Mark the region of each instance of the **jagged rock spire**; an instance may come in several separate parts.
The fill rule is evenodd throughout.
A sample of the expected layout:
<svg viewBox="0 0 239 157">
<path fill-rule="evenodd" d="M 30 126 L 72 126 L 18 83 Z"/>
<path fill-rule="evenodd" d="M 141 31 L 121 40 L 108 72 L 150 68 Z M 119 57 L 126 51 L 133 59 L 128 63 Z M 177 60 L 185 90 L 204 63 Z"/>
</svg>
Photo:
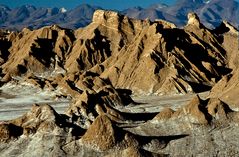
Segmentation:
<svg viewBox="0 0 239 157">
<path fill-rule="evenodd" d="M 188 16 L 188 20 L 187 25 L 193 25 L 199 27 L 203 24 L 200 23 L 200 20 L 197 14 L 193 12 L 189 12 L 191 13 L 188 13 L 187 18 Z"/>
</svg>

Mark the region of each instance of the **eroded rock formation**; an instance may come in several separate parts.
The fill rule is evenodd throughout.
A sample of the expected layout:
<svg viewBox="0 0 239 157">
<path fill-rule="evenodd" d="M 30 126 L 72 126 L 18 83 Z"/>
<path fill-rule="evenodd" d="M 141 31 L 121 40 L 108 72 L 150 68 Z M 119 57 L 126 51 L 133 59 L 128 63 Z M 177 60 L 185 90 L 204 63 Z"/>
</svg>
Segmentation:
<svg viewBox="0 0 239 157">
<path fill-rule="evenodd" d="M 25 29 L 17 33 L 3 32 L 0 39 L 6 46 L 0 46 L 1 58 L 1 83 L 5 84 L 26 82 L 42 89 L 61 90 L 61 96 L 67 96 L 72 98 L 72 102 L 64 114 L 59 114 L 49 105 L 33 105 L 31 111 L 16 119 L 0 123 L 0 147 L 1 155 L 44 156 L 165 156 L 190 156 L 198 154 L 205 156 L 233 156 L 239 152 L 238 148 L 235 144 L 239 139 L 238 114 L 235 110 L 235 104 L 225 98 L 236 98 L 238 77 L 237 50 L 230 47 L 228 43 L 237 46 L 238 31 L 227 22 L 223 22 L 221 26 L 214 30 L 207 29 L 200 21 L 196 14 L 192 13 L 188 14 L 188 24 L 181 29 L 168 22 L 160 20 L 153 22 L 146 20 L 135 20 L 111 11 L 98 10 L 94 14 L 92 22 L 87 27 L 74 31 L 62 28 L 55 25 L 46 27 L 36 30 Z M 136 112 L 123 112 L 123 107 L 137 105 L 129 95 L 168 94 L 196 93 L 209 90 L 213 87 L 209 97 L 205 100 L 196 95 L 189 103 L 176 110 L 167 108 L 158 113 Z"/>
<path fill-rule="evenodd" d="M 146 20 L 135 20 L 111 11 L 98 10 L 94 14 L 92 23 L 86 27 L 75 31 L 63 29 L 55 25 L 31 31 L 32 30 L 25 29 L 18 33 L 10 43 L 9 52 L 2 67 L 3 82 L 8 80 L 17 75 L 26 75 L 26 73 L 32 73 L 37 76 L 50 80 L 62 74 L 63 85 L 70 82 L 75 86 L 82 83 L 80 78 L 86 71 L 103 79 L 109 80 L 115 88 L 131 89 L 135 94 L 173 94 L 193 92 L 201 92 L 209 89 L 224 75 L 228 73 L 229 69 L 236 66 L 233 60 L 233 50 L 227 46 L 226 42 L 230 42 L 227 36 L 235 36 L 231 40 L 237 44 L 234 38 L 238 35 L 233 27 L 224 23 L 224 29 L 229 30 L 221 35 L 222 27 L 214 31 L 207 29 L 200 21 L 196 14 L 190 13 L 188 17 L 188 23 L 184 29 L 177 28 L 172 24 L 158 20 L 154 22 Z M 227 58 L 233 61 L 227 62 Z M 48 77 L 53 75 L 53 78 Z"/>
</svg>

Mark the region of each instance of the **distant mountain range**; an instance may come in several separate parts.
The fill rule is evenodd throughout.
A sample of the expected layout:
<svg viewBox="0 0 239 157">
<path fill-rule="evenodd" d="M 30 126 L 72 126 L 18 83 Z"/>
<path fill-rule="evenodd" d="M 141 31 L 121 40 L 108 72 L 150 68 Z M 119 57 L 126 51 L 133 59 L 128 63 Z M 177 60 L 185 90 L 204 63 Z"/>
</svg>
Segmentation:
<svg viewBox="0 0 239 157">
<path fill-rule="evenodd" d="M 159 19 L 163 19 L 175 23 L 178 27 L 182 26 L 186 23 L 187 19 L 187 13 L 192 11 L 197 13 L 200 18 L 205 25 L 212 28 L 219 25 L 223 19 L 231 23 L 237 28 L 239 25 L 239 3 L 234 0 L 177 0 L 175 4 L 171 6 L 164 4 L 156 4 L 151 6 L 147 8 L 143 8 L 139 7 L 129 8 L 119 12 L 133 18 L 140 19 L 145 19 L 147 18 L 151 20 Z M 92 6 L 85 4 L 77 7 L 71 10 L 67 10 L 64 8 L 49 8 L 37 7 L 30 5 L 26 5 L 16 8 L 10 9 L 8 6 L 0 5 L 0 28 L 4 28 L 16 30 L 19 30 L 25 27 L 35 29 L 44 26 L 48 25 L 57 24 L 63 27 L 74 29 L 85 26 L 90 23 L 94 11 L 101 8 L 96 6 Z"/>
<path fill-rule="evenodd" d="M 46 8 L 40 7 L 38 8 L 34 6 L 30 5 L 25 5 L 17 8 L 11 9 L 9 7 L 2 5 L 0 5 L 0 27 L 3 28 L 11 29 L 15 30 L 19 30 L 25 27 L 36 29 L 45 26 L 50 25 L 57 24 L 63 27 L 74 29 L 88 25 L 91 21 L 92 16 L 95 10 L 99 9 L 101 8 L 93 6 L 87 5 L 81 5 L 77 7 L 74 9 L 68 11 L 64 8 Z"/>
</svg>

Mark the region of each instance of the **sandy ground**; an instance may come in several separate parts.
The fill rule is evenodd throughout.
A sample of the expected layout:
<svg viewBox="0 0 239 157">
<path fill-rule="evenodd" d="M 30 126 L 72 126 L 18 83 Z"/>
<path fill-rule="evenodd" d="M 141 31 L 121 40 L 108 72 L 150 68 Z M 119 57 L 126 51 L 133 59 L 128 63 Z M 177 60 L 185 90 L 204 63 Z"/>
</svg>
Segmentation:
<svg viewBox="0 0 239 157">
<path fill-rule="evenodd" d="M 132 97 L 134 101 L 138 103 L 137 105 L 130 105 L 125 108 L 122 108 L 121 111 L 133 113 L 157 113 L 161 111 L 163 109 L 167 107 L 171 108 L 171 109 L 175 110 L 179 108 L 183 105 L 185 105 L 197 94 L 187 94 L 185 95 L 177 95 L 167 96 L 169 95 L 161 96 L 157 96 L 153 95 L 149 96 L 136 96 Z M 209 92 L 205 92 L 203 93 L 199 93 L 198 95 L 203 99 L 204 99 L 208 96 Z"/>
<path fill-rule="evenodd" d="M 56 100 L 55 98 L 56 92 L 53 93 L 44 91 L 39 91 L 31 87 L 27 86 L 16 87 L 12 85 L 10 85 L 0 88 L 0 120 L 7 120 L 16 118 L 20 116 L 29 111 L 33 103 L 42 104 L 48 104 L 54 107 L 55 110 L 59 113 L 63 113 L 67 108 L 70 103 L 70 99 L 66 99 Z M 124 108 L 118 109 L 124 112 L 137 113 L 149 113 L 160 112 L 164 107 L 169 107 L 175 110 L 181 106 L 189 102 L 195 94 L 189 94 L 185 95 L 165 96 L 142 96 L 132 97 L 134 101 L 138 103 L 137 105 L 130 105 Z M 203 93 L 199 95 L 202 97 L 206 97 L 207 93 Z"/>
<path fill-rule="evenodd" d="M 46 104 L 46 103 L 54 107 L 55 110 L 59 113 L 64 113 L 65 110 L 70 103 L 70 102 L 66 100 L 67 101 L 56 101 L 52 100 L 46 101 L 36 101 L 33 103 L 25 102 L 19 103 L 15 103 L 15 101 L 14 99 L 10 99 L 14 102 L 10 103 L 4 103 L 4 101 L 0 103 L 0 120 L 8 120 L 13 119 L 19 117 L 30 110 L 31 106 L 35 103 L 40 104 Z M 20 99 L 19 96 L 18 99 Z M 2 99 L 1 97 L 0 99 Z"/>
</svg>

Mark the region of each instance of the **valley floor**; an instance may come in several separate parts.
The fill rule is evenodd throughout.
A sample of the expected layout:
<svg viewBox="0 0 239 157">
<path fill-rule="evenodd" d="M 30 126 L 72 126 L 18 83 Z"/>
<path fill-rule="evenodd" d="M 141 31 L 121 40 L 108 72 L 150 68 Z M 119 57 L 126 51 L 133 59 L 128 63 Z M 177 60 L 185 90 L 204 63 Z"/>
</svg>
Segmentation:
<svg viewBox="0 0 239 157">
<path fill-rule="evenodd" d="M 64 113 L 70 103 L 70 99 L 55 99 L 54 94 L 51 94 L 43 92 L 35 92 L 33 88 L 31 92 L 24 90 L 18 93 L 17 92 L 13 93 L 13 91 L 9 88 L 3 88 L 3 92 L 0 93 L 0 121 L 13 119 L 21 116 L 25 113 L 30 110 L 32 104 L 36 103 L 37 104 L 49 104 L 60 114 Z M 119 108 L 120 112 L 133 113 L 157 113 L 166 107 L 172 108 L 174 111 L 184 105 L 192 99 L 196 94 L 187 94 L 185 95 L 163 96 L 150 95 L 148 96 L 133 96 L 132 98 L 138 105 L 129 105 L 123 108 Z M 208 92 L 203 93 L 198 94 L 203 98 L 207 97 Z"/>
</svg>

